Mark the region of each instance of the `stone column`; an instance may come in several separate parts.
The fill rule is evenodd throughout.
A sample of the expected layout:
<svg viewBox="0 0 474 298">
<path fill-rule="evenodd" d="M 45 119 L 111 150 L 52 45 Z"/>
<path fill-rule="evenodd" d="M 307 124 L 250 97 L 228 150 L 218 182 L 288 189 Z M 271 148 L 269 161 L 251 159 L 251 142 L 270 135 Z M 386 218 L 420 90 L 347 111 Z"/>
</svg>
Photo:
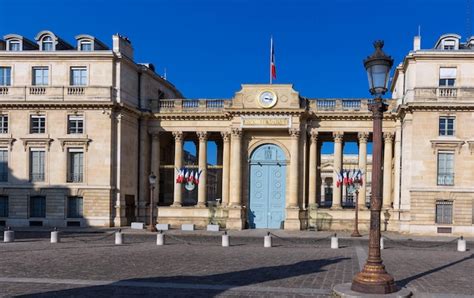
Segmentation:
<svg viewBox="0 0 474 298">
<path fill-rule="evenodd" d="M 160 136 L 158 132 L 152 134 L 152 138 L 151 159 L 151 170 L 156 176 L 156 183 L 153 196 L 153 201 L 155 205 L 155 207 L 159 200 L 159 191 L 160 169 L 159 171 L 160 165 Z M 146 176 L 147 180 L 147 185 L 149 189 L 150 187 L 148 177 L 150 174 L 149 172 Z"/>
<path fill-rule="evenodd" d="M 199 139 L 199 171 L 202 171 L 199 179 L 198 190 L 198 200 L 197 207 L 205 207 L 206 202 L 207 198 L 207 142 L 208 136 L 207 132 L 197 132 Z"/>
<path fill-rule="evenodd" d="M 310 142 L 309 159 L 309 172 L 308 195 L 308 208 L 314 208 L 318 205 L 316 204 L 317 190 L 317 179 L 318 175 L 317 170 L 317 143 L 318 131 L 310 131 L 310 138 L 311 144 Z"/>
<path fill-rule="evenodd" d="M 183 165 L 183 133 L 178 131 L 172 133 L 175 139 L 175 156 L 174 165 L 176 169 L 180 169 Z M 175 169 L 174 192 L 174 199 L 173 206 L 177 207 L 181 206 L 182 202 L 182 185 L 178 183 L 175 182 L 177 177 L 177 173 Z"/>
<path fill-rule="evenodd" d="M 233 179 L 230 185 L 231 194 L 230 201 L 230 207 L 237 208 L 241 207 L 241 166 L 242 168 L 241 159 L 241 154 L 242 130 L 237 128 L 232 128 L 232 142 L 231 144 L 232 150 L 231 171 Z"/>
<path fill-rule="evenodd" d="M 361 171 L 362 171 L 363 175 L 363 184 L 359 190 L 358 201 L 358 208 L 360 209 L 364 209 L 365 207 L 367 183 L 367 146 L 368 136 L 369 136 L 367 132 L 360 132 L 359 134 L 358 132 L 359 146 L 358 166 Z"/>
<path fill-rule="evenodd" d="M 147 210 L 147 203 L 149 200 L 149 188 L 148 177 L 150 170 L 151 158 L 149 138 L 148 131 L 148 120 L 143 118 L 140 122 L 140 141 L 139 164 L 139 196 L 137 201 L 138 217 L 138 221 L 145 221 L 148 215 Z"/>
<path fill-rule="evenodd" d="M 229 184 L 230 162 L 230 133 L 228 132 L 223 132 L 221 133 L 223 140 L 223 163 L 222 161 L 223 168 L 222 173 L 223 171 L 222 180 L 222 206 L 226 207 L 229 203 Z"/>
<path fill-rule="evenodd" d="M 333 189 L 333 196 L 332 209 L 341 209 L 341 200 L 342 186 L 338 187 L 336 186 L 336 182 L 338 178 L 336 171 L 340 172 L 343 166 L 342 162 L 343 154 L 342 144 L 343 140 L 343 132 L 333 132 L 334 142 L 334 160 Z"/>
<path fill-rule="evenodd" d="M 401 152 L 401 123 L 400 119 L 397 119 L 396 126 L 395 140 L 394 149 L 394 190 L 393 197 L 394 205 L 394 209 L 400 209 L 400 182 L 401 177 L 400 174 Z"/>
<path fill-rule="evenodd" d="M 290 208 L 298 208 L 299 178 L 298 168 L 299 168 L 298 162 L 299 160 L 299 145 L 300 129 L 290 129 L 289 132 L 291 136 L 291 150 L 289 176 L 290 179 L 289 184 L 289 197 L 287 206 Z"/>
<path fill-rule="evenodd" d="M 392 149 L 393 133 L 387 132 L 384 135 L 384 155 L 383 178 L 383 209 L 390 209 L 392 202 L 391 192 L 392 180 Z"/>
</svg>

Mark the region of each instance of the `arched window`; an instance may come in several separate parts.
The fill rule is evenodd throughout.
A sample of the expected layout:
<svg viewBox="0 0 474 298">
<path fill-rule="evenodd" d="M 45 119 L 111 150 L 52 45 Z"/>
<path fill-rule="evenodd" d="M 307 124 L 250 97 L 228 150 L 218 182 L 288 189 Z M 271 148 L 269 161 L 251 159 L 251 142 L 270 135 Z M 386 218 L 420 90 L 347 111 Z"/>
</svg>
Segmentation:
<svg viewBox="0 0 474 298">
<path fill-rule="evenodd" d="M 80 41 L 80 51 L 92 51 L 93 49 L 93 45 L 91 40 L 85 39 Z"/>
<path fill-rule="evenodd" d="M 42 41 L 42 51 L 54 51 L 54 45 L 53 40 L 51 36 L 45 36 Z"/>
<path fill-rule="evenodd" d="M 21 51 L 21 41 L 19 40 L 9 40 L 8 43 L 8 50 L 11 51 Z"/>
</svg>

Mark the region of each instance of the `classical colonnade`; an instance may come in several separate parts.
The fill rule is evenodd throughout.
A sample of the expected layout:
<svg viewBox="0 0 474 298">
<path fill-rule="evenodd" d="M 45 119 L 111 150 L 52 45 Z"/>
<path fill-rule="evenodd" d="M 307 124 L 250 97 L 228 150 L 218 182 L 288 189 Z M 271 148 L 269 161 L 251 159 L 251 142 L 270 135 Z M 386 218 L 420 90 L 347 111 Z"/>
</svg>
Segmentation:
<svg viewBox="0 0 474 298">
<path fill-rule="evenodd" d="M 242 160 L 242 136 L 243 132 L 241 128 L 233 128 L 229 131 L 221 132 L 222 142 L 222 207 L 238 208 L 242 207 L 242 171 L 244 164 Z M 286 207 L 292 209 L 305 208 L 304 200 L 299 200 L 298 193 L 302 175 L 299 164 L 301 149 L 301 131 L 297 129 L 289 129 L 290 141 L 289 151 L 290 155 L 288 188 L 286 202 Z M 322 143 L 318 141 L 318 131 L 310 130 L 308 134 L 309 138 L 309 155 L 307 160 L 309 164 L 308 185 L 308 207 L 317 206 L 317 179 L 320 174 L 318 167 L 319 149 Z M 392 178 L 393 139 L 394 133 L 384 132 L 383 187 L 383 209 L 390 209 L 393 202 L 391 194 Z M 196 134 L 199 140 L 198 149 L 198 166 L 202 173 L 199 180 L 197 207 L 205 207 L 207 198 L 207 144 L 209 132 L 199 130 Z M 151 137 L 151 171 L 157 175 L 159 181 L 160 167 L 160 132 L 152 132 Z M 333 169 L 338 170 L 344 168 L 343 161 L 343 154 L 344 132 L 333 132 L 334 150 Z M 365 173 L 367 172 L 367 145 L 369 138 L 369 133 L 360 131 L 357 135 L 359 147 L 358 167 Z M 183 165 L 183 150 L 184 140 L 182 131 L 172 131 L 175 146 L 174 155 L 174 167 L 180 169 Z M 181 184 L 174 183 L 173 207 L 182 207 L 183 189 Z M 342 187 L 333 187 L 333 199 L 331 209 L 342 209 Z M 361 187 L 359 191 L 358 207 L 363 210 L 365 203 L 366 187 Z M 159 188 L 154 195 L 155 202 L 158 201 Z M 337 175 L 334 171 L 333 178 L 333 186 L 337 180 Z"/>
</svg>

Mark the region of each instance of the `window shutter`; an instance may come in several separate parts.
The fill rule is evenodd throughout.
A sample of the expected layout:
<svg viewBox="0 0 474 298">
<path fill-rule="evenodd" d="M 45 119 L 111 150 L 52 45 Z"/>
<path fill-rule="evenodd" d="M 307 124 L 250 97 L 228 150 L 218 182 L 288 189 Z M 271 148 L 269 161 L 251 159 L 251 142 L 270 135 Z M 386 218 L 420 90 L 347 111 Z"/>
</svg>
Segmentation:
<svg viewBox="0 0 474 298">
<path fill-rule="evenodd" d="M 440 79 L 455 79 L 456 77 L 457 72 L 457 68 L 451 67 L 449 68 L 440 68 Z"/>
</svg>

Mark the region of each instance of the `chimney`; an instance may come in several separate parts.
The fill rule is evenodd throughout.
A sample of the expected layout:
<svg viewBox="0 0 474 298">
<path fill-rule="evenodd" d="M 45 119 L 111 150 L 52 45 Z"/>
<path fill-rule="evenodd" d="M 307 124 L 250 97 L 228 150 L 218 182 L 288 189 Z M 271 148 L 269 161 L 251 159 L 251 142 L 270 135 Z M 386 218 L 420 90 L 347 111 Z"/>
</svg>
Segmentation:
<svg viewBox="0 0 474 298">
<path fill-rule="evenodd" d="M 414 37 L 413 46 L 413 50 L 416 51 L 420 50 L 421 48 L 421 36 L 419 35 Z"/>
<path fill-rule="evenodd" d="M 117 33 L 118 34 L 116 34 L 112 36 L 113 40 L 113 51 L 116 53 L 120 53 L 125 56 L 126 56 L 132 60 L 133 60 L 133 48 L 131 44 L 131 42 L 128 38 Z"/>
</svg>

